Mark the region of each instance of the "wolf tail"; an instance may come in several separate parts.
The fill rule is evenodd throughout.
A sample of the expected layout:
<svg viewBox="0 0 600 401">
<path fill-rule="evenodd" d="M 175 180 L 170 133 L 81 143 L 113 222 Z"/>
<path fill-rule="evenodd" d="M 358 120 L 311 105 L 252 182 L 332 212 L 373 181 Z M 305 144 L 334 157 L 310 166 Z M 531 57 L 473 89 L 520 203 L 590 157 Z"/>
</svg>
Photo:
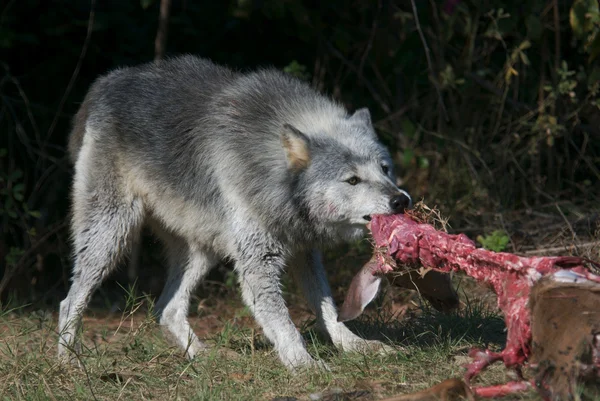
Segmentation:
<svg viewBox="0 0 600 401">
<path fill-rule="evenodd" d="M 68 152 L 71 163 L 75 164 L 79 152 L 82 146 L 86 123 L 88 117 L 89 99 L 86 97 L 74 117 L 72 123 L 72 128 L 68 142 Z"/>
</svg>

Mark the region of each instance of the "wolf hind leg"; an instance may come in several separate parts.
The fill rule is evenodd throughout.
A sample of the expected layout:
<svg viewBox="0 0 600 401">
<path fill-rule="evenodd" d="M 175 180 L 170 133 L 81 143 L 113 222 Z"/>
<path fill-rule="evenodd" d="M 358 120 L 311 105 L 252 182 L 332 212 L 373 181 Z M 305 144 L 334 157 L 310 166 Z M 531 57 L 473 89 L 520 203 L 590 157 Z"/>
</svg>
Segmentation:
<svg viewBox="0 0 600 401">
<path fill-rule="evenodd" d="M 167 239 L 163 233 L 162 237 L 165 241 L 167 248 L 169 267 L 167 281 L 163 290 L 155 306 L 155 313 L 159 318 L 159 322 L 168 338 L 175 342 L 185 353 L 188 358 L 192 358 L 208 347 L 198 339 L 188 321 L 188 312 L 191 295 L 199 283 L 209 271 L 213 267 L 218 263 L 218 258 L 208 251 L 199 249 L 171 236 Z"/>
<path fill-rule="evenodd" d="M 67 351 L 81 352 L 81 346 L 76 337 L 81 324 L 81 318 L 93 293 L 114 269 L 123 255 L 127 252 L 140 227 L 143 217 L 143 205 L 140 199 L 123 197 L 116 191 L 102 191 L 96 190 L 92 196 L 82 193 L 74 197 L 73 229 L 75 260 L 71 287 L 66 298 L 60 303 L 58 357 L 65 362 L 72 362 L 74 355 Z"/>
<path fill-rule="evenodd" d="M 362 339 L 346 327 L 344 323 L 337 321 L 338 313 L 333 299 L 324 268 L 322 264 L 320 252 L 314 250 L 306 253 L 302 253 L 292 261 L 291 274 L 299 285 L 307 302 L 316 315 L 318 324 L 322 330 L 328 334 L 336 347 L 345 351 L 365 351 L 372 350 L 382 352 L 391 352 L 391 348 L 378 341 Z"/>
</svg>

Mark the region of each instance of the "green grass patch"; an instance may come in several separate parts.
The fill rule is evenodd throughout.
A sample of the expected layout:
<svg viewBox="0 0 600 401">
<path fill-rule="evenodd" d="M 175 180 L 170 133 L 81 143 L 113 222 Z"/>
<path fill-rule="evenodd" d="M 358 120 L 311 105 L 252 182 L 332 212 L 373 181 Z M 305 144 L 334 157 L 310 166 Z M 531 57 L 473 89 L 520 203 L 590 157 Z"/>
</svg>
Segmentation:
<svg viewBox="0 0 600 401">
<path fill-rule="evenodd" d="M 118 316 L 92 318 L 92 311 L 85 316 L 83 336 L 84 350 L 78 360 L 80 366 L 65 366 L 58 363 L 56 357 L 56 316 L 45 312 L 27 312 L 23 310 L 5 310 L 0 319 L 0 400 L 143 400 L 147 399 L 160 400 L 180 399 L 191 400 L 310 400 L 374 400 L 395 394 L 412 392 L 428 387 L 450 377 L 460 377 L 463 373 L 462 365 L 468 361 L 467 352 L 473 346 L 501 347 L 504 339 L 502 318 L 487 309 L 484 303 L 468 302 L 461 312 L 447 315 L 436 313 L 423 305 L 424 309 L 401 320 L 383 312 L 375 312 L 349 324 L 352 329 L 368 338 L 381 339 L 395 347 L 395 351 L 385 355 L 370 353 L 341 353 L 316 330 L 311 319 L 299 324 L 312 355 L 326 363 L 330 370 L 308 370 L 292 374 L 281 365 L 271 347 L 241 307 L 231 319 L 223 321 L 221 328 L 204 339 L 215 348 L 193 361 L 186 360 L 180 351 L 167 343 L 151 315 L 144 312 L 146 300 L 129 299 L 127 311 Z M 509 379 L 502 366 L 494 366 L 483 374 L 483 383 L 493 383 Z M 536 394 L 523 399 L 537 400 Z"/>
</svg>

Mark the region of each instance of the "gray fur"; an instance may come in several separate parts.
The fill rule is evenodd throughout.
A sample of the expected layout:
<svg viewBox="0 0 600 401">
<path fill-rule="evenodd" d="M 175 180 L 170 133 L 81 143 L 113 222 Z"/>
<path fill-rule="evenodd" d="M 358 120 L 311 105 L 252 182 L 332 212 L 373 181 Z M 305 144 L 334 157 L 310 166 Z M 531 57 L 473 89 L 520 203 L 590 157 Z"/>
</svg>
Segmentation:
<svg viewBox="0 0 600 401">
<path fill-rule="evenodd" d="M 243 75 L 194 56 L 185 56 L 153 64 L 115 70 L 94 82 L 74 120 L 69 148 L 75 168 L 72 227 L 75 262 L 72 288 L 60 307 L 59 356 L 68 360 L 67 349 L 77 350 L 76 332 L 83 312 L 94 290 L 128 251 L 143 222 L 150 225 L 166 245 L 170 267 L 166 286 L 155 307 L 161 324 L 190 358 L 205 348 L 186 322 L 190 295 L 204 275 L 223 258 L 234 260 L 244 299 L 285 365 L 291 368 L 314 363 L 291 320 L 280 290 L 280 276 L 289 265 L 321 324 L 337 346 L 350 351 L 366 344 L 339 322 L 317 247 L 363 236 L 367 215 L 392 212 L 391 197 L 407 195 L 395 186 L 390 154 L 377 140 L 366 108 L 351 115 L 341 106 L 312 90 L 307 84 L 271 68 Z M 346 181 L 355 175 L 362 180 L 353 186 Z"/>
</svg>

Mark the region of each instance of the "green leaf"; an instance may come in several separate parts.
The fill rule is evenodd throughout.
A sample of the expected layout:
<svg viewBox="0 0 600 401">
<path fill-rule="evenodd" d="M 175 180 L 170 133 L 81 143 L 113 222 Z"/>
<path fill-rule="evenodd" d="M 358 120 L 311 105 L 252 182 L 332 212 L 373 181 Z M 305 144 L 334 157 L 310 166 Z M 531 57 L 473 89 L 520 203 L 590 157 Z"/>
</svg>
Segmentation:
<svg viewBox="0 0 600 401">
<path fill-rule="evenodd" d="M 8 151 L 6 148 L 0 148 L 0 158 L 5 157 L 7 155 Z"/>
<path fill-rule="evenodd" d="M 588 59 L 588 63 L 592 63 L 600 53 L 600 32 L 596 32 L 594 36 L 590 41 L 586 47 L 590 55 Z"/>
<path fill-rule="evenodd" d="M 13 247 L 11 247 L 9 253 L 5 256 L 5 260 L 8 266 L 9 265 L 14 265 L 18 262 L 20 257 L 24 254 L 24 250 L 19 248 Z"/>
<path fill-rule="evenodd" d="M 23 191 L 25 187 L 24 183 L 19 183 L 13 186 L 13 192 L 23 192 Z"/>
<path fill-rule="evenodd" d="M 495 230 L 490 234 L 485 236 L 477 236 L 477 241 L 486 249 L 496 252 L 501 252 L 506 249 L 510 239 L 507 234 L 503 231 L 499 230 Z"/>
<path fill-rule="evenodd" d="M 527 49 L 531 47 L 531 42 L 529 40 L 525 40 L 519 45 L 519 49 L 522 50 L 523 50 Z"/>
<path fill-rule="evenodd" d="M 599 12 L 598 1 L 596 0 L 576 0 L 571 8 L 569 15 L 569 21 L 574 34 L 579 39 L 584 38 L 585 34 L 593 29 L 593 21 Z"/>
<path fill-rule="evenodd" d="M 540 20 L 536 15 L 530 14 L 526 19 L 527 35 L 530 39 L 534 40 L 538 40 L 541 38 L 543 31 L 543 26 Z"/>
<path fill-rule="evenodd" d="M 155 0 L 140 0 L 140 3 L 141 7 L 145 10 L 152 6 L 154 4 Z"/>
<path fill-rule="evenodd" d="M 310 77 L 310 75 L 307 71 L 307 67 L 306 66 L 299 63 L 295 60 L 294 59 L 291 63 L 284 67 L 283 71 L 298 78 L 306 80 Z"/>
<path fill-rule="evenodd" d="M 594 84 L 600 81 L 600 68 L 596 66 L 593 69 L 589 74 L 587 81 L 587 85 L 591 88 Z"/>
<path fill-rule="evenodd" d="M 22 177 L 23 176 L 23 172 L 20 170 L 18 169 L 14 171 L 9 175 L 9 180 L 11 181 L 15 181 Z"/>
<path fill-rule="evenodd" d="M 402 134 L 411 139 L 415 137 L 416 132 L 416 128 L 414 124 L 408 119 L 404 118 L 406 119 L 402 119 L 401 124 L 401 128 Z"/>
<path fill-rule="evenodd" d="M 505 38 L 505 35 L 510 33 L 514 31 L 516 27 L 518 18 L 508 13 L 504 13 L 500 9 L 498 13 L 498 18 L 496 22 L 500 36 Z"/>
<path fill-rule="evenodd" d="M 28 214 L 33 217 L 35 218 L 39 218 L 41 217 L 41 213 L 39 211 L 35 210 L 32 210 L 28 211 Z"/>
<path fill-rule="evenodd" d="M 410 166 L 411 163 L 414 158 L 414 151 L 411 149 L 405 149 L 403 153 L 402 162 L 403 167 L 406 167 Z"/>
<path fill-rule="evenodd" d="M 585 30 L 584 31 L 585 15 L 585 10 L 584 6 L 581 1 L 576 1 L 571 8 L 569 16 L 569 21 L 573 32 L 576 37 L 580 39 L 583 37 Z"/>
</svg>

